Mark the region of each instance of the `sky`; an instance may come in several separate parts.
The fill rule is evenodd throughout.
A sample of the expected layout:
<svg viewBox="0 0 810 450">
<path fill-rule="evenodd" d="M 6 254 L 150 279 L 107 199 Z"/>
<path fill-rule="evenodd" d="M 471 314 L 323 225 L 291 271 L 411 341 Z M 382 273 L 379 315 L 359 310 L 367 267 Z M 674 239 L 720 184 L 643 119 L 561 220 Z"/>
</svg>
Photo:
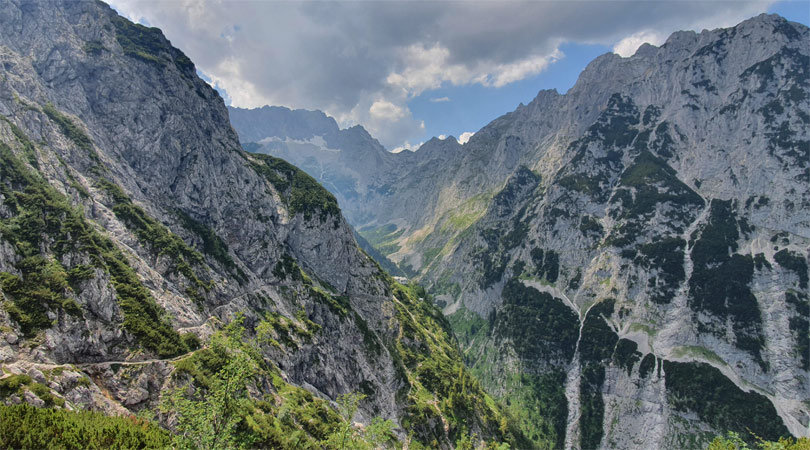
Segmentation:
<svg viewBox="0 0 810 450">
<path fill-rule="evenodd" d="M 127 0 L 111 0 L 111 5 L 121 14 L 137 22 L 161 28 L 169 40 L 193 60 L 201 76 L 220 92 L 228 105 L 249 108 L 271 105 L 321 110 L 336 118 L 342 128 L 361 124 L 389 150 L 415 148 L 432 137 L 456 136 L 461 142 L 495 118 L 531 101 L 541 89 L 569 90 L 589 61 L 608 51 L 629 57 L 644 42 L 660 46 L 673 31 L 710 29 L 731 26 L 763 12 L 775 12 L 800 23 L 810 24 L 810 0 L 624 0 L 522 1 L 518 0 L 428 1 L 375 0 L 371 1 Z"/>
</svg>

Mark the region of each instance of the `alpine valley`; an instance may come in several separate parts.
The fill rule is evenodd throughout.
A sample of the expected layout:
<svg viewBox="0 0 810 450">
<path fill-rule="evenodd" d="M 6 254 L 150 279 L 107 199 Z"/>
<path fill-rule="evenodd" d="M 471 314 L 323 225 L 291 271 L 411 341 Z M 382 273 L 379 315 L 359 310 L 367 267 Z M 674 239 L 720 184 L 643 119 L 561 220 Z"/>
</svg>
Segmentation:
<svg viewBox="0 0 810 450">
<path fill-rule="evenodd" d="M 416 152 L 390 153 L 360 126 L 344 129 L 322 112 L 270 107 L 251 110 L 227 108 L 219 94 L 198 76 L 194 63 L 158 30 L 130 22 L 101 1 L 0 1 L 0 446 L 11 448 L 398 448 L 487 449 L 704 448 L 714 437 L 732 430 L 747 440 L 807 436 L 810 425 L 810 64 L 810 29 L 774 15 L 757 16 L 730 29 L 675 33 L 660 48 L 645 44 L 629 59 L 610 53 L 592 61 L 569 92 L 541 91 L 533 101 L 491 122 L 462 146 L 453 138 L 429 140 Z"/>
<path fill-rule="evenodd" d="M 775 15 L 760 15 L 731 28 L 673 34 L 660 48 L 644 43 L 631 58 L 608 53 L 591 62 L 567 94 L 542 90 L 533 101 L 489 123 L 462 146 L 454 138 L 432 139 L 413 152 L 389 153 L 360 127 L 343 130 L 323 113 L 272 107 L 230 110 L 230 119 L 247 150 L 286 159 L 309 173 L 335 194 L 351 225 L 384 257 L 427 288 L 452 325 L 469 369 L 499 401 L 534 448 L 704 448 L 714 435 L 727 431 L 774 440 L 782 436 L 807 436 L 810 423 L 810 308 L 807 261 L 810 233 L 810 29 Z"/>
<path fill-rule="evenodd" d="M 194 64 L 156 29 L 133 24 L 102 2 L 3 0 L 0 4 L 0 284 L 2 291 L 0 355 L 0 397 L 7 406 L 0 407 L 1 448 L 157 448 L 373 448 L 404 445 L 410 448 L 452 448 L 458 442 L 527 444 L 522 435 L 466 368 L 448 322 L 418 287 L 399 285 L 358 247 L 334 197 L 312 178 L 281 159 L 243 152 L 221 97 L 196 74 Z M 86 410 L 133 417 L 116 421 L 101 415 L 58 412 Z"/>
</svg>

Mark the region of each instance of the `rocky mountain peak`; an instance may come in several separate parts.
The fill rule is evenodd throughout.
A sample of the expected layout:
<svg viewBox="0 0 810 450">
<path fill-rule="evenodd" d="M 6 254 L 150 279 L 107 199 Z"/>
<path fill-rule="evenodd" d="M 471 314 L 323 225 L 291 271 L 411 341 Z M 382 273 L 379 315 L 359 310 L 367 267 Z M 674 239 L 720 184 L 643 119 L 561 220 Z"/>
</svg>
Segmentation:
<svg viewBox="0 0 810 450">
<path fill-rule="evenodd" d="M 169 444 L 169 429 L 188 436 L 187 405 L 211 412 L 212 391 L 228 382 L 226 396 L 240 408 L 220 409 L 195 432 L 212 434 L 208 421 L 223 420 L 238 424 L 222 433 L 223 446 L 319 448 L 342 426 L 388 420 L 385 438 L 450 449 L 460 433 L 474 432 L 483 440 L 521 442 L 521 436 L 465 368 L 446 321 L 418 287 L 398 284 L 359 248 L 334 196 L 303 171 L 283 159 L 243 151 L 220 95 L 196 75 L 193 63 L 157 30 L 129 22 L 102 2 L 55 1 L 47 3 L 1 0 L 0 5 L 0 187 L 0 403 L 5 418 L 7 404 L 23 403 L 65 410 L 49 416 L 67 424 L 70 411 L 93 410 L 133 420 L 81 415 L 92 423 L 142 423 Z M 333 155 L 342 153 L 323 137 L 358 138 L 376 152 L 379 145 L 360 128 L 343 134 L 334 120 L 320 112 L 265 108 L 253 110 L 276 129 L 255 128 L 257 138 L 285 137 L 277 141 Z M 345 393 L 358 400 L 356 414 L 342 418 L 334 405 Z M 42 417 L 42 410 L 23 408 L 26 413 Z M 133 419 L 138 412 L 154 420 Z M 473 398 L 474 409 L 460 406 Z"/>
<path fill-rule="evenodd" d="M 298 140 L 306 140 L 318 136 L 328 136 L 340 131 L 337 122 L 331 117 L 318 110 L 313 111 L 300 109 L 292 110 L 286 107 L 272 106 L 265 106 L 255 109 L 246 109 L 229 107 L 229 116 L 233 126 L 241 131 L 241 139 L 245 142 L 258 142 L 267 138 L 288 138 Z"/>
<path fill-rule="evenodd" d="M 546 437 L 535 444 L 569 448 L 683 448 L 705 443 L 702 431 L 758 429 L 769 436 L 804 435 L 810 422 L 807 357 L 808 253 L 810 246 L 810 137 L 809 28 L 774 15 L 761 15 L 729 28 L 674 33 L 662 46 L 643 45 L 630 58 L 608 53 L 591 62 L 567 94 L 541 90 L 533 101 L 497 118 L 477 132 L 459 152 L 438 152 L 446 142 L 432 139 L 418 152 L 400 155 L 413 165 L 373 166 L 374 180 L 355 178 L 345 184 L 365 187 L 355 203 L 345 203 L 350 219 L 375 248 L 428 286 L 457 332 L 468 360 L 495 394 L 536 412 L 520 424 L 531 435 Z M 323 180 L 335 174 L 316 165 Z M 326 185 L 340 193 L 344 185 Z"/>
</svg>

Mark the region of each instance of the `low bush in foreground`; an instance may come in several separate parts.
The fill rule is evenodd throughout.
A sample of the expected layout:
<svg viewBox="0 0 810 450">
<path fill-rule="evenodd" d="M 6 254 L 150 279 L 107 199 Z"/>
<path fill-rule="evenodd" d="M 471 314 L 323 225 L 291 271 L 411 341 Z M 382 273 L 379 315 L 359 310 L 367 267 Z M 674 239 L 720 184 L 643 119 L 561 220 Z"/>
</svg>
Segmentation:
<svg viewBox="0 0 810 450">
<path fill-rule="evenodd" d="M 130 449 L 167 448 L 171 441 L 169 433 L 150 422 L 133 417 L 109 416 L 97 412 L 39 408 L 25 404 L 8 406 L 0 405 L 0 447 L 18 449 L 71 448 L 94 449 L 125 448 Z"/>
</svg>

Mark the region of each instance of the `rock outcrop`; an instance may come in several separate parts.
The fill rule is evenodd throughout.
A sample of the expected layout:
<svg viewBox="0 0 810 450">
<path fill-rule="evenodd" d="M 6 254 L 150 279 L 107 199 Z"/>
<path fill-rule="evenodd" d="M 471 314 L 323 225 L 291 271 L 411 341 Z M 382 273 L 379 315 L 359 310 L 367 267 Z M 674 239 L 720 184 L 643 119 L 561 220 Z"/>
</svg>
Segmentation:
<svg viewBox="0 0 810 450">
<path fill-rule="evenodd" d="M 698 446 L 713 434 L 729 429 L 745 433 L 747 427 L 761 436 L 806 435 L 810 423 L 807 332 L 810 181 L 810 137 L 807 131 L 810 107 L 808 29 L 775 16 L 759 16 L 730 29 L 675 33 L 660 49 L 645 44 L 632 58 L 604 55 L 589 65 L 574 88 L 564 96 L 543 93 L 531 104 L 515 112 L 511 126 L 530 113 L 538 123 L 562 117 L 570 124 L 544 139 L 564 145 L 546 145 L 533 163 L 517 168 L 464 239 L 443 247 L 436 265 L 425 273 L 449 314 L 490 316 L 489 327 L 470 337 L 473 364 L 487 381 L 491 372 L 502 378 L 503 365 L 535 378 L 554 373 L 566 374 L 566 433 L 555 441 L 568 447 L 668 448 Z M 560 393 L 541 382 L 529 388 L 508 385 L 502 396 L 535 396 L 541 400 Z M 521 330 L 536 327 L 542 339 L 566 345 L 564 357 L 530 345 L 536 337 Z M 547 310 L 564 306 L 580 317 L 578 326 Z M 519 304 L 525 314 L 515 317 L 512 305 Z M 546 421 L 558 420 L 548 412 L 538 413 Z"/>
<path fill-rule="evenodd" d="M 699 448 L 712 434 L 750 429 L 761 436 L 807 435 L 810 418 L 808 247 L 810 240 L 810 60 L 808 27 L 766 14 L 727 29 L 675 33 L 660 47 L 644 45 L 628 59 L 609 53 L 591 62 L 570 92 L 541 91 L 533 101 L 491 122 L 462 146 L 437 139 L 397 160 L 384 194 L 397 202 L 379 200 L 382 194 L 365 199 L 376 213 L 354 222 L 370 242 L 431 288 L 458 334 L 470 366 L 492 392 L 509 401 L 528 435 L 555 448 Z"/>
<path fill-rule="evenodd" d="M 102 2 L 34 2 L 0 1 L 0 299 L 0 360 L 7 375 L 26 374 L 45 388 L 24 388 L 6 395 L 4 401 L 54 404 L 127 415 L 156 408 L 169 389 L 190 376 L 197 380 L 218 353 L 207 339 L 227 323 L 241 323 L 248 339 L 261 334 L 260 361 L 264 371 L 255 373 L 251 396 L 266 403 L 253 414 L 274 416 L 282 406 L 286 415 L 354 391 L 366 395 L 355 419 L 366 424 L 376 416 L 394 421 L 399 439 L 447 448 L 463 433 L 476 433 L 480 439 L 502 440 L 510 437 L 500 412 L 464 370 L 458 349 L 444 319 L 414 288 L 398 285 L 358 247 L 334 197 L 312 178 L 281 159 L 244 153 L 220 96 L 196 75 L 194 64 L 156 29 L 130 23 Z M 470 394 L 474 404 L 447 403 L 457 390 Z M 159 416 L 163 424 L 172 427 L 172 411 Z"/>
</svg>

